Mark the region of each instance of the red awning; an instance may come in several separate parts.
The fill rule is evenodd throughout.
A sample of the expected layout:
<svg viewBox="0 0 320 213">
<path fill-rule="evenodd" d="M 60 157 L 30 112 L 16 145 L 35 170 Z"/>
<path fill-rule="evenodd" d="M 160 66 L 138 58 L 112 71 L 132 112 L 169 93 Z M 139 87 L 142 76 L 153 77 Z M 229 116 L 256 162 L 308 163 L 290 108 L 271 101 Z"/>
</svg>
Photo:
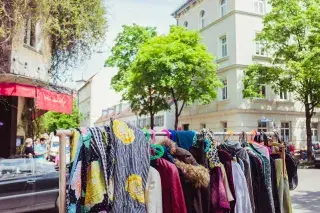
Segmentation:
<svg viewBox="0 0 320 213">
<path fill-rule="evenodd" d="M 31 98 L 36 98 L 36 108 L 40 110 L 45 110 L 58 112 L 70 114 L 72 113 L 72 107 L 73 99 L 72 95 L 65 94 L 54 91 L 51 91 L 47 89 L 40 87 L 25 85 L 13 83 L 0 83 L 0 95 L 5 96 L 15 96 Z"/>
</svg>

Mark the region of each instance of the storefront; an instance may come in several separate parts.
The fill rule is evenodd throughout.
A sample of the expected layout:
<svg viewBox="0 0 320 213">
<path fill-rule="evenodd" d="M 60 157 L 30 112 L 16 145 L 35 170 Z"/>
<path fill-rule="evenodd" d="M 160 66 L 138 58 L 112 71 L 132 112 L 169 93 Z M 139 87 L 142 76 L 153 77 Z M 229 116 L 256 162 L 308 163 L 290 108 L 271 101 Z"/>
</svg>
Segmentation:
<svg viewBox="0 0 320 213">
<path fill-rule="evenodd" d="M 24 133 L 19 131 L 19 123 L 24 113 L 23 108 L 28 107 L 32 111 L 30 119 L 32 120 L 48 111 L 60 112 L 69 114 L 72 113 L 72 103 L 73 99 L 71 90 L 64 88 L 51 85 L 32 85 L 32 81 L 27 79 L 18 83 L 12 82 L 4 82 L 2 78 L 0 81 L 0 137 L 1 135 L 0 144 L 0 158 L 7 158 L 16 153 L 16 146 L 24 142 Z"/>
</svg>

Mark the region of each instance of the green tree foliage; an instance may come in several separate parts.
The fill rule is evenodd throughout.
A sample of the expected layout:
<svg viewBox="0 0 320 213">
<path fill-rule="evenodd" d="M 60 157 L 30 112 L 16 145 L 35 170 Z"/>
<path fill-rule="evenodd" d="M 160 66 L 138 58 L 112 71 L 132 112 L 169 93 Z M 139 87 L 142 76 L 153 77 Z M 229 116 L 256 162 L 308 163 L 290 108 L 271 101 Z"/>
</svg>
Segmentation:
<svg viewBox="0 0 320 213">
<path fill-rule="evenodd" d="M 72 114 L 66 114 L 54 112 L 47 112 L 43 117 L 43 118 L 47 132 L 52 132 L 55 130 L 60 129 L 64 129 L 75 128 L 80 126 L 81 115 L 80 114 L 77 106 L 75 100 L 73 103 L 73 109 Z"/>
<path fill-rule="evenodd" d="M 172 26 L 169 34 L 152 38 L 142 45 L 137 56 L 130 69 L 130 74 L 128 80 L 129 83 L 125 87 L 124 99 L 129 101 L 134 111 L 145 115 L 148 111 L 151 116 L 160 111 L 170 109 L 169 102 L 173 102 L 175 109 L 175 127 L 177 130 L 178 120 L 186 103 L 192 103 L 197 102 L 206 104 L 215 99 L 217 95 L 216 88 L 222 86 L 220 81 L 216 75 L 216 65 L 213 64 L 214 58 L 207 50 L 204 44 L 201 43 L 201 38 L 199 32 L 187 30 L 183 27 Z"/>
<path fill-rule="evenodd" d="M 272 85 L 273 90 L 277 93 L 284 91 L 293 92 L 295 100 L 299 101 L 304 104 L 305 108 L 306 124 L 306 130 L 309 160 L 311 160 L 312 147 L 311 134 L 311 119 L 314 114 L 314 110 L 320 103 L 320 22 L 320 0 L 290 0 L 290 2 L 282 0 L 270 0 L 272 7 L 272 11 L 264 17 L 264 27 L 257 40 L 265 44 L 265 48 L 272 56 L 272 64 L 266 65 L 255 64 L 250 66 L 245 72 L 244 85 L 245 88 L 243 92 L 245 97 L 258 97 L 261 83 Z"/>
<path fill-rule="evenodd" d="M 113 47 L 111 51 L 111 55 L 106 61 L 105 66 L 111 66 L 118 67 L 119 71 L 112 79 L 111 85 L 116 91 L 120 92 L 125 88 L 127 77 L 128 72 L 130 67 L 136 56 L 141 45 L 145 43 L 149 39 L 157 35 L 156 29 L 152 27 L 145 27 L 133 24 L 135 25 L 123 25 L 123 32 L 119 33 L 115 41 L 115 45 Z"/>
<path fill-rule="evenodd" d="M 11 41 L 16 34 L 19 34 L 25 25 L 26 20 L 31 19 L 33 23 L 37 22 L 41 23 L 42 34 L 50 36 L 52 48 L 52 62 L 50 71 L 53 77 L 59 77 L 65 71 L 75 66 L 78 62 L 90 57 L 98 45 L 104 40 L 107 27 L 106 12 L 102 0 L 51 0 L 0 0 L 0 19 L 2 23 L 0 26 L 0 44 L 2 45 Z"/>
</svg>

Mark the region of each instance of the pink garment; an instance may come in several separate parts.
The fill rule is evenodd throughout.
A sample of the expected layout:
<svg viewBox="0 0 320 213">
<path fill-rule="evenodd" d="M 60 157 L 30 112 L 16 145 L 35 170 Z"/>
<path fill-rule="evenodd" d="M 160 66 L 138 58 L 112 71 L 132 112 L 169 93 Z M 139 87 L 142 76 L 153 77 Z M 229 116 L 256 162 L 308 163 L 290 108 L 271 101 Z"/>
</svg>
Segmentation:
<svg viewBox="0 0 320 213">
<path fill-rule="evenodd" d="M 161 158 L 162 159 L 157 159 L 157 169 L 160 175 L 161 179 L 162 193 L 163 213 L 187 213 L 187 210 L 182 187 L 179 174 L 177 167 L 173 164 L 166 160 Z"/>
<path fill-rule="evenodd" d="M 59 164 L 59 154 L 57 154 L 55 158 L 55 165 L 58 166 Z"/>
<path fill-rule="evenodd" d="M 210 179 L 211 189 L 211 198 L 212 208 L 213 212 L 218 213 L 222 213 L 230 211 L 230 205 L 229 201 L 227 197 L 227 193 L 224 185 L 223 180 L 222 172 L 220 167 L 216 167 L 211 170 L 210 175 L 211 181 Z"/>
</svg>

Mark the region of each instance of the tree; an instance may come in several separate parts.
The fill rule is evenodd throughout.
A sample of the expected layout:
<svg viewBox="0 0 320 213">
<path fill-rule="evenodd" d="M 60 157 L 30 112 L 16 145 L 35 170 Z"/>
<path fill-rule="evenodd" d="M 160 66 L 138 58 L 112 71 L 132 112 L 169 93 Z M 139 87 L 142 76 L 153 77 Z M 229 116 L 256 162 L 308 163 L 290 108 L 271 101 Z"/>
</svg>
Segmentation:
<svg viewBox="0 0 320 213">
<path fill-rule="evenodd" d="M 50 36 L 52 59 L 51 67 L 49 71 L 54 79 L 58 79 L 65 75 L 65 71 L 72 68 L 85 59 L 89 58 L 95 50 L 104 40 L 107 27 L 106 12 L 102 0 L 53 0 L 49 1 L 45 0 L 0 0 L 0 48 L 5 49 L 15 36 L 21 33 L 21 29 L 25 26 L 26 20 L 31 20 L 32 23 L 40 22 L 42 34 Z"/>
<path fill-rule="evenodd" d="M 54 112 L 48 112 L 44 115 L 44 119 L 45 127 L 48 132 L 52 132 L 55 130 L 60 129 L 64 129 L 75 128 L 80 126 L 81 115 L 80 114 L 77 106 L 75 100 L 73 103 L 73 109 L 72 114 L 66 114 Z"/>
<path fill-rule="evenodd" d="M 123 32 L 119 33 L 115 41 L 115 45 L 113 47 L 111 51 L 111 56 L 106 60 L 105 65 L 110 66 L 118 67 L 119 70 L 117 74 L 112 78 L 111 85 L 117 92 L 123 91 L 126 88 L 128 72 L 132 63 L 135 59 L 141 45 L 145 43 L 149 39 L 157 35 L 155 27 L 145 27 L 133 24 L 132 26 L 126 25 L 123 26 Z"/>
<path fill-rule="evenodd" d="M 207 50 L 204 44 L 201 43 L 201 38 L 199 32 L 186 30 L 184 27 L 171 26 L 170 33 L 166 36 L 159 36 L 151 39 L 142 45 L 136 58 L 130 69 L 129 83 L 127 86 L 128 91 L 124 93 L 124 99 L 128 100 L 134 108 L 132 108 L 142 114 L 149 112 L 151 117 L 158 111 L 170 109 L 169 103 L 173 102 L 175 110 L 175 129 L 177 129 L 179 118 L 186 103 L 193 103 L 197 102 L 206 104 L 216 98 L 217 94 L 216 89 L 222 86 L 221 82 L 216 75 L 216 66 L 213 62 L 214 58 Z M 136 107 L 140 96 L 149 99 L 141 102 L 139 107 Z"/>
<path fill-rule="evenodd" d="M 277 94 L 281 91 L 293 92 L 295 101 L 299 101 L 305 106 L 306 128 L 308 155 L 309 162 L 312 156 L 311 119 L 317 106 L 320 104 L 320 23 L 320 0 L 291 0 L 290 2 L 282 0 L 269 0 L 272 7 L 272 11 L 264 17 L 264 26 L 262 32 L 258 35 L 257 40 L 261 43 L 265 44 L 265 48 L 272 56 L 272 63 L 268 65 L 255 64 L 250 66 L 245 72 L 243 97 L 259 97 L 260 89 L 259 85 L 268 83 Z"/>
</svg>

